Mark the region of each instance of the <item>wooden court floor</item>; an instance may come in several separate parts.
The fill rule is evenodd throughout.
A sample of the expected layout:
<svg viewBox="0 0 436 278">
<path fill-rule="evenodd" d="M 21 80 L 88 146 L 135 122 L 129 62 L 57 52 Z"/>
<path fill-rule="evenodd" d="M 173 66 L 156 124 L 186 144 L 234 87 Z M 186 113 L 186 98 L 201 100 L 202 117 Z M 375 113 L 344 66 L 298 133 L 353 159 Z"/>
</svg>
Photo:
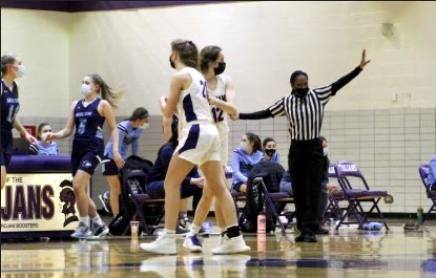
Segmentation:
<svg viewBox="0 0 436 278">
<path fill-rule="evenodd" d="M 387 278 L 391 277 L 406 278 L 436 278 L 436 225 L 427 226 L 425 232 L 405 234 L 398 224 L 388 233 L 368 233 L 355 230 L 343 230 L 338 234 L 319 238 L 319 242 L 315 244 L 306 243 L 296 244 L 292 234 L 285 237 L 279 235 L 264 237 L 246 236 L 246 240 L 252 248 L 252 252 L 244 255 L 224 256 L 212 256 L 209 250 L 217 244 L 218 236 L 201 239 L 206 250 L 203 255 L 190 254 L 182 249 L 183 239 L 179 240 L 180 256 L 158 256 L 142 252 L 139 248 L 139 243 L 152 240 L 152 238 L 133 239 L 129 238 L 111 238 L 98 242 L 52 241 L 40 242 L 1 242 L 1 277 L 10 278 L 80 277 L 111 277 L 115 278 L 140 277 L 260 277 L 318 277 Z"/>
</svg>

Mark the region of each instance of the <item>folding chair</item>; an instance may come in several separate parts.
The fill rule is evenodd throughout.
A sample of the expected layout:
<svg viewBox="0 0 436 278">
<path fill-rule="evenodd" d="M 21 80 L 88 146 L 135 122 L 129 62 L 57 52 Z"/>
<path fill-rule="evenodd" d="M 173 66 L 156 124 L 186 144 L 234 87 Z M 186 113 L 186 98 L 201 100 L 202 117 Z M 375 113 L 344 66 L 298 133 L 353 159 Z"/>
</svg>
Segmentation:
<svg viewBox="0 0 436 278">
<path fill-rule="evenodd" d="M 270 212 L 278 221 L 280 225 L 281 229 L 283 235 L 286 235 L 286 230 L 289 224 L 283 224 L 280 220 L 280 216 L 284 216 L 289 219 L 288 223 L 292 222 L 295 212 L 288 214 L 287 213 L 283 214 L 279 214 L 276 209 L 276 204 L 280 203 L 285 204 L 294 204 L 294 199 L 292 195 L 288 193 L 284 192 L 274 193 L 269 193 L 265 184 L 262 177 L 253 179 L 253 183 L 259 185 L 259 186 L 264 194 L 265 200 L 265 204 L 267 207 L 267 213 Z"/>
<path fill-rule="evenodd" d="M 341 215 L 343 214 L 343 210 L 340 206 L 340 202 L 344 200 L 342 192 L 338 192 L 334 194 L 329 194 L 329 204 L 327 208 L 326 219 L 334 218 L 335 219 L 340 219 Z M 334 165 L 329 167 L 329 171 L 328 175 L 329 179 L 337 179 L 337 176 L 335 168 L 336 165 Z"/>
<path fill-rule="evenodd" d="M 148 194 L 138 193 L 134 192 L 127 180 L 136 179 L 141 179 L 145 182 L 147 178 L 147 175 L 141 171 L 133 171 L 123 176 L 123 183 L 127 189 L 130 199 L 134 206 L 135 211 L 134 213 L 139 219 L 142 227 L 145 232 L 148 236 L 152 236 L 154 232 L 158 227 L 164 216 L 165 212 L 164 208 L 165 204 L 165 199 L 155 199 L 151 198 Z M 161 208 L 161 212 L 156 216 L 149 216 L 145 215 L 144 210 L 145 207 L 154 208 Z M 147 224 L 147 219 L 150 219 L 151 224 Z M 128 228 L 125 232 L 127 233 Z"/>
<path fill-rule="evenodd" d="M 432 202 L 433 205 L 427 213 L 425 218 L 427 218 L 430 216 L 431 212 L 436 212 L 436 192 L 431 192 L 426 182 L 430 170 L 430 166 L 428 164 L 424 164 L 419 167 L 419 172 L 421 179 L 422 182 L 426 190 L 427 196 Z"/>
<path fill-rule="evenodd" d="M 342 224 L 359 224 L 361 230 L 374 210 L 378 213 L 380 219 L 383 223 L 387 231 L 390 230 L 378 205 L 381 199 L 388 196 L 387 191 L 378 191 L 370 190 L 367 182 L 360 171 L 355 164 L 345 161 L 337 163 L 335 167 L 338 181 L 342 189 L 342 195 L 344 200 L 348 201 L 348 206 L 345 213 L 340 218 L 339 223 L 336 228 L 337 231 Z M 350 178 L 356 178 L 362 181 L 365 189 L 354 189 L 349 179 Z M 362 203 L 373 203 L 371 208 L 367 213 L 363 208 Z M 349 222 L 345 223 L 345 219 L 353 215 L 357 220 L 357 222 Z"/>
<path fill-rule="evenodd" d="M 231 192 L 231 195 L 233 200 L 235 204 L 237 214 L 238 224 L 242 219 L 242 213 L 241 209 L 238 205 L 238 202 L 246 202 L 246 195 L 245 193 L 235 192 Z M 227 180 L 232 179 L 233 175 L 233 169 L 231 165 L 228 165 L 225 169 L 225 175 Z"/>
</svg>

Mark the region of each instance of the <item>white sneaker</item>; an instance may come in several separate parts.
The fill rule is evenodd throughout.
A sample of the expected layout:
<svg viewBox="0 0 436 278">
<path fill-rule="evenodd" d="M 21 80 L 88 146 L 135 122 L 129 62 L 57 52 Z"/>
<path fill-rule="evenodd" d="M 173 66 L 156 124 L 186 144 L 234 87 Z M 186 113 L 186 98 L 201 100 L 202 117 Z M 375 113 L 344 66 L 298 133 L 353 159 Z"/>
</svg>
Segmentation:
<svg viewBox="0 0 436 278">
<path fill-rule="evenodd" d="M 108 227 L 104 224 L 101 226 L 95 223 L 93 223 L 91 228 L 92 236 L 87 239 L 93 240 L 97 240 L 106 237 L 110 232 Z"/>
<path fill-rule="evenodd" d="M 85 223 L 80 223 L 78 227 L 75 232 L 71 235 L 72 238 L 79 239 L 86 239 L 92 236 L 93 235 L 89 227 L 84 224 Z"/>
<path fill-rule="evenodd" d="M 192 253 L 201 253 L 203 249 L 201 244 L 197 237 L 198 236 L 190 236 L 188 235 L 185 240 L 183 247 L 187 249 Z"/>
<path fill-rule="evenodd" d="M 212 254 L 217 255 L 225 255 L 243 253 L 252 251 L 251 250 L 251 248 L 247 246 L 244 240 L 242 235 L 238 237 L 232 238 L 231 239 L 226 236 L 228 235 L 226 235 L 222 244 L 216 248 L 212 250 Z"/>
<path fill-rule="evenodd" d="M 177 255 L 177 251 L 176 240 L 175 236 L 171 237 L 164 233 L 164 234 L 154 241 L 155 242 L 141 244 L 140 247 L 143 250 L 147 252 L 166 255 Z"/>
<path fill-rule="evenodd" d="M 221 246 L 225 241 L 226 239 L 226 235 L 224 234 L 222 235 L 220 235 L 218 245 L 217 243 L 217 247 Z"/>
</svg>

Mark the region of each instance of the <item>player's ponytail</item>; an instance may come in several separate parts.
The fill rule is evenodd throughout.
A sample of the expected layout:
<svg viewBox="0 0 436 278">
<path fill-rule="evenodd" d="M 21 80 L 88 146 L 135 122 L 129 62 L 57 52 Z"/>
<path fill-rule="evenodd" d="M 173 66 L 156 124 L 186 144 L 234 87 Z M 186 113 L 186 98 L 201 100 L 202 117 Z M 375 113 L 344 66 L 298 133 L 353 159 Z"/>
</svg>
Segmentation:
<svg viewBox="0 0 436 278">
<path fill-rule="evenodd" d="M 93 79 L 95 85 L 99 85 L 100 89 L 101 98 L 105 100 L 115 109 L 119 107 L 119 103 L 118 102 L 121 97 L 124 94 L 120 92 L 114 92 L 114 90 L 104 81 L 100 75 L 96 74 L 89 74 L 91 75 L 87 75 L 92 79 Z"/>
<path fill-rule="evenodd" d="M 199 65 L 199 55 L 197 46 L 191 41 L 185 40 L 176 40 L 171 43 L 172 49 L 174 51 L 179 55 L 181 61 L 185 66 L 193 68 L 198 69 Z"/>
</svg>

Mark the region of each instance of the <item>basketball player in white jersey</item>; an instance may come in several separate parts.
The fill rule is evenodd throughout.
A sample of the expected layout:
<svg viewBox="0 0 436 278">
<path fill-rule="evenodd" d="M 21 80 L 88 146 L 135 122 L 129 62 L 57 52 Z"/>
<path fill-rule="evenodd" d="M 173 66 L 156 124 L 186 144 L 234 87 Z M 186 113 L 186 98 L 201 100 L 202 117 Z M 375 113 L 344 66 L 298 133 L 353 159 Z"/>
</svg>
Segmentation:
<svg viewBox="0 0 436 278">
<path fill-rule="evenodd" d="M 207 185 L 213 193 L 224 217 L 224 221 L 228 227 L 225 238 L 220 246 L 212 250 L 213 254 L 218 255 L 231 254 L 251 251 L 245 243 L 239 229 L 236 217 L 236 210 L 230 193 L 223 180 L 223 171 L 220 160 L 220 139 L 217 129 L 213 123 L 207 97 L 207 85 L 205 79 L 197 69 L 198 65 L 198 51 L 196 45 L 191 41 L 177 40 L 172 43 L 172 52 L 170 58 L 170 65 L 178 71 L 172 78 L 169 98 L 161 98 L 161 109 L 165 118 L 170 119 L 178 111 L 181 134 L 178 146 L 171 161 L 165 181 L 165 188 L 166 192 L 165 203 L 166 220 L 164 233 L 154 242 L 146 244 L 141 244 L 141 248 L 148 252 L 161 254 L 176 255 L 177 251 L 175 232 L 178 221 L 180 202 L 180 187 L 187 174 L 198 164 L 207 181 Z"/>
<path fill-rule="evenodd" d="M 236 114 L 238 110 L 234 107 L 235 93 L 233 83 L 230 77 L 223 75 L 226 68 L 225 58 L 221 48 L 217 46 L 207 46 L 200 52 L 200 64 L 201 70 L 206 80 L 208 87 L 209 102 L 211 107 L 211 113 L 214 123 L 218 130 L 220 137 L 221 148 L 220 152 L 221 164 L 224 170 L 228 163 L 229 141 L 228 137 L 229 135 L 228 115 Z M 195 237 L 200 233 L 202 224 L 206 219 L 214 200 L 213 194 L 207 186 L 203 191 L 203 196 L 198 206 L 193 224 L 185 242 L 184 247 L 193 252 L 200 252 L 202 248 L 198 241 Z M 219 204 L 215 204 L 215 213 L 218 226 L 222 235 L 220 245 L 227 230 L 223 218 Z M 223 175 L 224 183 L 226 183 L 225 177 Z"/>
</svg>

